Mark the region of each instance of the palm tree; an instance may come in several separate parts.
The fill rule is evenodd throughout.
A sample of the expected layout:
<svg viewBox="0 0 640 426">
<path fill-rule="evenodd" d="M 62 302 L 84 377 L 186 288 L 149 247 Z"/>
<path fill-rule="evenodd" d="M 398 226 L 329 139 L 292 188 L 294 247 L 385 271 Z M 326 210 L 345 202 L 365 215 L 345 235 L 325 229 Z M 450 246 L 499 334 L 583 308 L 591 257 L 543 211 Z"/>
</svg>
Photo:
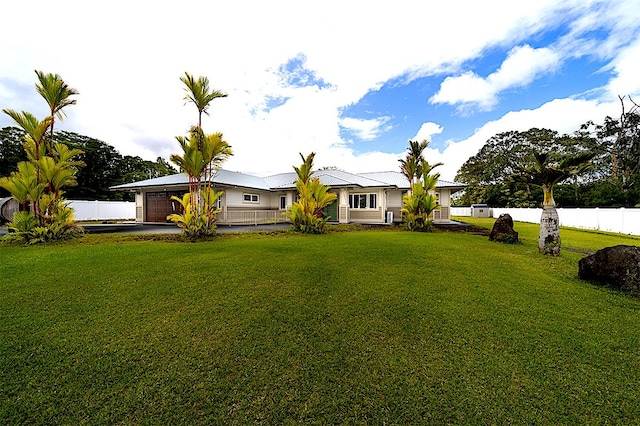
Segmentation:
<svg viewBox="0 0 640 426">
<path fill-rule="evenodd" d="M 403 207 L 401 210 L 404 215 L 404 219 L 409 230 L 418 231 L 432 231 L 432 221 L 430 218 L 432 212 L 438 208 L 437 197 L 435 191 L 438 180 L 440 176 L 439 173 L 434 174 L 430 174 L 431 170 L 437 166 L 430 166 L 427 162 L 423 160 L 422 169 L 424 172 L 421 179 L 411 185 L 411 191 L 407 194 L 403 196 Z"/>
<path fill-rule="evenodd" d="M 306 158 L 300 153 L 303 162 L 300 167 L 293 166 L 297 176 L 296 182 L 295 182 L 299 198 L 285 214 L 291 221 L 293 229 L 305 233 L 323 233 L 325 225 L 328 219 L 323 217 L 322 210 L 337 199 L 337 194 L 329 192 L 330 187 L 322 184 L 318 178 L 312 178 L 312 170 L 315 153 L 311 152 Z"/>
<path fill-rule="evenodd" d="M 410 140 L 408 149 L 404 159 L 399 159 L 401 171 L 410 183 L 410 186 L 419 181 L 422 176 L 431 172 L 434 168 L 444 164 L 442 163 L 438 163 L 431 165 L 424 160 L 424 151 L 429 145 L 429 140 L 423 140 L 420 142 Z"/>
<path fill-rule="evenodd" d="M 69 97 L 79 94 L 77 90 L 68 86 L 62 79 L 60 75 L 51 73 L 46 74 L 41 71 L 35 70 L 40 84 L 36 83 L 36 90 L 46 101 L 50 109 L 50 115 L 51 119 L 50 126 L 50 135 L 49 150 L 52 151 L 55 118 L 62 120 L 66 115 L 62 109 L 68 106 L 76 104 L 76 100 Z"/>
<path fill-rule="evenodd" d="M 208 235 L 209 229 L 213 226 L 215 211 L 215 202 L 221 194 L 212 190 L 212 170 L 216 169 L 233 154 L 231 147 L 223 138 L 222 133 L 204 134 L 199 126 L 193 126 L 188 137 L 176 137 L 183 151 L 182 155 L 172 154 L 169 159 L 188 175 L 189 181 L 188 208 L 183 204 L 188 198 L 176 198 L 183 206 L 185 214 L 189 214 L 193 221 L 201 223 L 203 227 L 207 228 L 203 235 Z M 195 229 L 194 236 L 198 236 L 201 230 L 190 223 L 184 230 Z M 179 218 L 176 216 L 169 219 L 177 223 L 190 222 L 183 217 Z"/>
<path fill-rule="evenodd" d="M 53 121 L 53 117 L 46 117 L 43 121 L 38 120 L 35 116 L 28 112 L 23 111 L 19 112 L 8 109 L 3 109 L 3 112 L 11 117 L 14 121 L 26 134 L 25 141 L 26 143 L 24 147 L 26 151 L 27 155 L 30 160 L 36 161 L 45 154 L 44 140 L 47 131 Z"/>
<path fill-rule="evenodd" d="M 549 254 L 555 256 L 559 255 L 561 248 L 561 244 L 559 228 L 559 219 L 553 194 L 553 189 L 556 184 L 570 177 L 578 176 L 589 170 L 592 166 L 591 161 L 595 154 L 590 152 L 585 152 L 573 155 L 565 155 L 549 152 L 531 152 L 528 164 L 516 167 L 516 174 L 512 177 L 514 181 L 541 187 L 544 196 L 538 245 L 540 253 Z"/>
<path fill-rule="evenodd" d="M 179 79 L 186 85 L 185 90 L 187 93 L 184 99 L 189 102 L 194 103 L 198 110 L 198 127 L 202 127 L 202 113 L 208 114 L 208 109 L 212 101 L 217 98 L 223 97 L 227 97 L 228 95 L 218 90 L 210 89 L 209 85 L 209 81 L 207 77 L 201 76 L 196 79 L 186 71 L 184 76 Z"/>
</svg>

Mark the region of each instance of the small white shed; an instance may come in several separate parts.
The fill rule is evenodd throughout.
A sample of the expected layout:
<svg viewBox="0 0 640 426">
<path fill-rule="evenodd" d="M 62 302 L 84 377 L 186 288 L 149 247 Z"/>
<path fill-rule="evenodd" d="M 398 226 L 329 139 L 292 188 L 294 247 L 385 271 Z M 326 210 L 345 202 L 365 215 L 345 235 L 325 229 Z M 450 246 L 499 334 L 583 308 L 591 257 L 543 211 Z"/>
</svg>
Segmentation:
<svg viewBox="0 0 640 426">
<path fill-rule="evenodd" d="M 491 217 L 491 210 L 488 206 L 487 204 L 472 204 L 471 207 L 471 217 L 483 218 L 484 217 L 486 218 Z"/>
</svg>

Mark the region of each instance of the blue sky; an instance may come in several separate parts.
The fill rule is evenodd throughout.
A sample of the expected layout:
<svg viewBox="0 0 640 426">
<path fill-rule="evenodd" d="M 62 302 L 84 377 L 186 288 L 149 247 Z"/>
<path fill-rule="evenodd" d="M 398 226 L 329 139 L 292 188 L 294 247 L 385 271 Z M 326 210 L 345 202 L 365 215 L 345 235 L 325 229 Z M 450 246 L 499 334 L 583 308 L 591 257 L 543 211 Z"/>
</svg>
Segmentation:
<svg viewBox="0 0 640 426">
<path fill-rule="evenodd" d="M 570 133 L 587 120 L 601 121 L 606 116 L 620 114 L 618 95 L 629 95 L 640 101 L 640 0 L 574 1 L 543 0 L 532 2 L 497 0 L 457 2 L 383 1 L 285 1 L 209 2 L 115 1 L 97 4 L 75 0 L 60 0 L 52 10 L 49 2 L 35 0 L 2 5 L 3 16 L 13 16 L 0 27 L 0 108 L 30 111 L 43 118 L 47 110 L 33 88 L 36 69 L 59 74 L 81 93 L 59 128 L 98 138 L 116 147 L 123 154 L 167 158 L 179 149 L 174 137 L 185 133 L 196 120 L 195 107 L 185 104 L 180 77 L 186 72 L 209 77 L 212 86 L 230 95 L 214 101 L 202 126 L 208 132 L 222 131 L 236 153 L 223 167 L 259 175 L 288 171 L 299 162 L 299 153 L 316 152 L 316 167 L 333 166 L 352 171 L 396 170 L 410 139 L 429 139 L 428 161 L 445 163 L 440 169 L 443 178 L 452 180 L 461 164 L 480 149 L 486 140 L 498 132 L 543 126 Z M 49 24 L 60 20 L 71 23 L 56 30 L 52 39 Z M 0 128 L 11 124 L 9 117 L 0 113 Z"/>
</svg>

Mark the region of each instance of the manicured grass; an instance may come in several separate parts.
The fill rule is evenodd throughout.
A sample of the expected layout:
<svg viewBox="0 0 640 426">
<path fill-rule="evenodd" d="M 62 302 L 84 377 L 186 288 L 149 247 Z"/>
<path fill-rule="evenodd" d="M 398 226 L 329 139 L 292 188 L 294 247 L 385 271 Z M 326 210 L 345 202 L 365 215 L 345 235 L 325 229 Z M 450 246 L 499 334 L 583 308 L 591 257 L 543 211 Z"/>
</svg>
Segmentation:
<svg viewBox="0 0 640 426">
<path fill-rule="evenodd" d="M 561 240 L 563 248 L 571 250 L 580 250 L 586 252 L 594 252 L 603 248 L 618 245 L 640 245 L 640 236 L 635 236 L 573 228 L 561 227 Z M 539 224 L 526 223 L 522 222 L 514 222 L 514 228 L 519 234 L 519 238 L 524 241 L 530 242 L 535 246 L 537 243 L 539 232 Z M 491 230 L 496 219 L 490 218 L 455 217 L 454 220 L 480 226 Z"/>
<path fill-rule="evenodd" d="M 542 257 L 528 235 L 520 246 L 491 243 L 483 236 L 445 233 L 419 234 L 397 231 L 362 231 L 315 236 L 279 235 L 223 236 L 205 244 L 89 236 L 80 242 L 34 247 L 0 246 L 0 424 L 444 424 L 552 424 L 635 423 L 640 416 L 640 300 L 577 280 L 578 253 L 564 252 L 559 258 Z"/>
</svg>

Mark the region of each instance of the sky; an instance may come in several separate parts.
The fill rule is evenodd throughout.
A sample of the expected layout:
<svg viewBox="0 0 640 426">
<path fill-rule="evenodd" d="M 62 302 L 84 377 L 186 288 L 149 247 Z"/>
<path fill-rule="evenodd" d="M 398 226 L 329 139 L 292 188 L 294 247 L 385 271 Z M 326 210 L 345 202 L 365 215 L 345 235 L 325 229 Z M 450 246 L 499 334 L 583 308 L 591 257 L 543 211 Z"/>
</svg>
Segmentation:
<svg viewBox="0 0 640 426">
<path fill-rule="evenodd" d="M 544 127 L 570 134 L 588 119 L 600 124 L 606 116 L 619 117 L 621 110 L 619 96 L 629 96 L 640 103 L 640 0 L 432 1 L 279 1 L 216 1 L 112 0 L 108 2 L 20 0 L 1 5 L 0 48 L 0 109 L 26 110 L 43 119 L 47 113 L 46 102 L 35 92 L 36 70 L 59 74 L 69 86 L 78 90 L 77 104 L 66 109 L 67 116 L 56 128 L 96 138 L 114 146 L 123 155 L 135 155 L 150 160 L 181 152 L 175 136 L 187 134 L 189 127 L 197 122 L 197 109 L 184 101 L 183 73 L 208 77 L 212 87 L 229 95 L 213 101 L 202 123 L 205 133 L 222 132 L 235 153 L 222 167 L 226 169 L 263 176 L 289 171 L 301 162 L 299 153 L 316 152 L 315 167 L 335 167 L 352 172 L 397 170 L 410 140 L 430 140 L 426 160 L 445 163 L 437 169 L 443 179 L 453 180 L 460 166 L 492 136 L 504 131 Z M 14 125 L 8 116 L 0 113 L 0 127 Z"/>
</svg>

